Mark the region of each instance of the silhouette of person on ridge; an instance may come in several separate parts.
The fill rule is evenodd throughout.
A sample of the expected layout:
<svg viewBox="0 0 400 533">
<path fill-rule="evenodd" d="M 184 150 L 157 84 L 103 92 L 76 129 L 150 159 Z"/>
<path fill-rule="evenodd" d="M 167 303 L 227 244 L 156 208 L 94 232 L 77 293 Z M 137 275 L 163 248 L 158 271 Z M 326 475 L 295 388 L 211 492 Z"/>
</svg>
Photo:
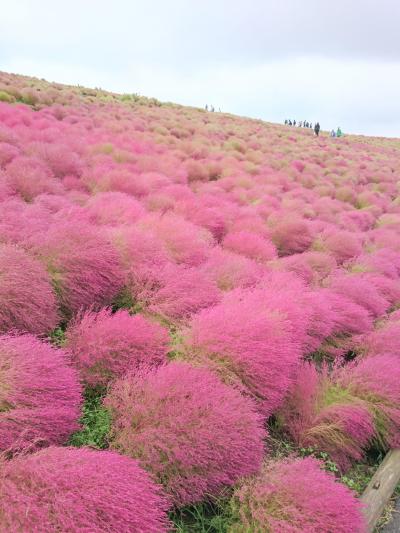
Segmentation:
<svg viewBox="0 0 400 533">
<path fill-rule="evenodd" d="M 319 136 L 320 126 L 319 122 L 317 122 L 314 127 L 314 131 L 316 136 Z"/>
</svg>

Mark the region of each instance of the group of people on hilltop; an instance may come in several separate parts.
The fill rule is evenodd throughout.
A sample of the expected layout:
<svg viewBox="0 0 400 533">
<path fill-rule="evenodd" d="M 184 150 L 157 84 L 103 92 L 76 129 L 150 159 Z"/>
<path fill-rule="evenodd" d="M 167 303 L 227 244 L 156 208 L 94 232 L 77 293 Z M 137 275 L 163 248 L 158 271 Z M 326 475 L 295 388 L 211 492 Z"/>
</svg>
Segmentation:
<svg viewBox="0 0 400 533">
<path fill-rule="evenodd" d="M 284 123 L 285 125 L 292 126 L 303 127 L 313 129 L 316 136 L 319 136 L 320 129 L 320 125 L 319 122 L 315 122 L 314 129 L 312 124 L 313 123 L 311 123 L 307 121 L 302 121 L 296 122 L 296 120 L 285 119 Z M 339 126 L 336 131 L 333 128 L 330 133 L 330 137 L 334 138 L 338 137 L 339 138 L 343 136 L 343 132 Z"/>
<path fill-rule="evenodd" d="M 206 104 L 205 107 L 205 111 L 215 112 L 215 109 L 213 105 L 208 106 L 208 104 Z M 218 112 L 221 112 L 221 110 L 219 107 Z"/>
<path fill-rule="evenodd" d="M 340 127 L 338 127 L 336 132 L 333 128 L 330 133 L 330 137 L 342 137 L 343 135 L 342 131 Z"/>
<path fill-rule="evenodd" d="M 290 119 L 286 119 L 284 123 L 285 123 L 285 125 L 301 127 L 309 128 L 310 129 L 315 129 L 314 130 L 315 136 L 319 136 L 320 129 L 320 125 L 319 122 L 315 122 L 314 128 L 313 127 L 312 123 L 307 121 L 299 121 L 297 124 L 296 120 L 291 121 Z"/>
<path fill-rule="evenodd" d="M 313 129 L 313 125 L 311 122 L 305 121 L 300 121 L 296 122 L 296 120 L 294 120 L 286 119 L 284 123 L 285 125 L 301 127 Z"/>
</svg>

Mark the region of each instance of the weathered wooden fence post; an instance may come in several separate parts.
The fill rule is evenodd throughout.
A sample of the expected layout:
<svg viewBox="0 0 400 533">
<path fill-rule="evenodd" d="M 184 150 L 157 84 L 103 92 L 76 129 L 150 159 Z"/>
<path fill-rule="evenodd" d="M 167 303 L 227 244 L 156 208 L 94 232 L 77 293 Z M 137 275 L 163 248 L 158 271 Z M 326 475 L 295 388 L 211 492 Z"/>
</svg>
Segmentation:
<svg viewBox="0 0 400 533">
<path fill-rule="evenodd" d="M 400 480 L 400 449 L 395 449 L 389 451 L 368 485 L 360 499 L 365 507 L 364 512 L 367 522 L 368 532 L 372 533 L 376 524 L 379 519 L 393 492 Z"/>
</svg>

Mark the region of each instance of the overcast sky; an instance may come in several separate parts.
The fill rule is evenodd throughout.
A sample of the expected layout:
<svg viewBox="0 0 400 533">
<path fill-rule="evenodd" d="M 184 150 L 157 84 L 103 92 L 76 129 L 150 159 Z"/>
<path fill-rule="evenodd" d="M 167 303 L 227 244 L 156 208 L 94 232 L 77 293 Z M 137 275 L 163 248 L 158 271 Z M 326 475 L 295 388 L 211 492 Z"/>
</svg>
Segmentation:
<svg viewBox="0 0 400 533">
<path fill-rule="evenodd" d="M 375 135 L 400 136 L 400 0 L 83 0 L 1 0 L 0 5 L 0 70 L 46 78 L 47 80 L 102 88 L 118 92 L 132 92 L 189 105 L 202 106 L 208 103 L 224 111 L 280 123 L 286 118 L 319 120 L 323 129 L 341 126 L 344 131 Z"/>
</svg>

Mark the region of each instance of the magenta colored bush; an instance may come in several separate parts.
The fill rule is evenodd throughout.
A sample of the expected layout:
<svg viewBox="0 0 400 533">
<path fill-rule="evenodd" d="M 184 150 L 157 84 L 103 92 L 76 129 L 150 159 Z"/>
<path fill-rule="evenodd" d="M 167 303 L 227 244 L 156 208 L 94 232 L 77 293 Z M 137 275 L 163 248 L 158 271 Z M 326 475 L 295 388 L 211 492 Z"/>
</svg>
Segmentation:
<svg viewBox="0 0 400 533">
<path fill-rule="evenodd" d="M 362 250 L 362 246 L 360 236 L 347 231 L 338 231 L 323 237 L 323 249 L 329 252 L 334 256 L 338 263 L 341 263 L 361 254 Z"/>
<path fill-rule="evenodd" d="M 329 296 L 325 290 L 317 289 L 319 290 L 310 291 L 305 294 L 304 305 L 308 307 L 309 312 L 308 315 L 307 338 L 303 353 L 306 354 L 314 352 L 320 348 L 322 343 L 333 335 L 336 326 L 337 326 L 335 309 L 333 309 Z"/>
<path fill-rule="evenodd" d="M 179 264 L 184 264 L 188 266 L 197 266 L 205 260 L 210 249 L 213 241 L 211 234 L 205 229 L 189 222 L 182 217 L 167 212 L 164 216 L 154 215 L 149 216 L 140 221 L 139 227 L 150 229 L 152 233 L 162 241 L 170 259 Z"/>
<path fill-rule="evenodd" d="M 261 474 L 252 479 L 246 480 L 235 490 L 231 503 L 234 521 L 230 529 L 232 533 L 264 532 L 289 533 L 366 533 L 366 525 L 361 512 L 362 508 L 361 503 L 349 489 L 335 480 L 332 475 L 322 470 L 319 462 L 311 458 L 304 459 L 288 459 L 284 461 L 266 463 Z"/>
<path fill-rule="evenodd" d="M 144 307 L 147 311 L 160 317 L 168 322 L 187 320 L 191 315 L 211 306 L 217 303 L 221 298 L 221 294 L 215 282 L 199 269 L 188 267 L 182 265 L 168 264 L 154 275 L 155 283 L 151 287 L 145 286 L 143 291 L 142 287 L 135 295 L 137 302 Z"/>
<path fill-rule="evenodd" d="M 354 259 L 354 266 L 360 270 L 368 272 L 376 272 L 393 279 L 397 279 L 400 274 L 400 253 L 388 248 L 382 248 L 371 253 L 362 255 Z"/>
<path fill-rule="evenodd" d="M 58 321 L 56 299 L 52 289 L 49 277 L 41 263 L 21 249 L 11 245 L 0 245 L 0 332 L 6 332 L 12 330 L 24 331 L 41 335 L 49 332 L 56 327 Z"/>
<path fill-rule="evenodd" d="M 314 365 L 306 363 L 300 368 L 295 385 L 291 389 L 279 414 L 279 418 L 285 430 L 299 447 L 313 447 L 319 450 L 329 453 L 330 457 L 344 470 L 350 467 L 353 461 L 361 461 L 374 435 L 373 417 L 366 404 L 347 393 L 345 389 L 338 388 L 325 369 L 320 375 Z"/>
<path fill-rule="evenodd" d="M 18 457 L 1 465 L 0 472 L 0 531 L 7 532 L 45 533 L 56 532 L 63 533 L 79 533 L 83 532 L 100 533 L 115 531 L 122 533 L 142 532 L 151 533 L 160 533 L 169 531 L 166 513 L 168 504 L 160 489 L 138 465 L 136 461 L 112 452 L 70 448 L 51 447 L 31 455 Z"/>
<path fill-rule="evenodd" d="M 111 380 L 121 376 L 128 370 L 133 371 L 143 365 L 150 366 L 166 362 L 166 355 L 168 348 L 168 332 L 159 325 L 151 322 L 140 315 L 131 316 L 126 310 L 120 310 L 113 314 L 107 309 L 103 309 L 97 313 L 88 311 L 71 323 L 66 330 L 66 346 L 72 354 L 72 359 L 79 370 L 81 378 L 90 385 L 105 385 Z"/>
<path fill-rule="evenodd" d="M 181 506 L 199 501 L 208 496 L 217 496 L 225 486 L 233 485 L 240 477 L 256 473 L 260 469 L 263 453 L 263 439 L 265 435 L 260 416 L 256 414 L 252 402 L 221 382 L 206 369 L 197 369 L 185 364 L 175 362 L 141 375 L 130 375 L 116 382 L 105 400 L 105 405 L 111 411 L 112 419 L 111 447 L 134 458 L 161 483 L 176 505 Z"/>
<path fill-rule="evenodd" d="M 19 156 L 14 159 L 6 168 L 7 182 L 13 191 L 26 201 L 32 201 L 38 195 L 43 193 L 62 194 L 63 190 L 61 183 L 54 179 L 50 171 L 42 162 L 35 158 Z"/>
<path fill-rule="evenodd" d="M 373 331 L 361 337 L 357 341 L 357 348 L 364 354 L 370 356 L 378 356 L 387 354 L 399 356 L 400 360 L 400 321 L 396 320 L 388 320 L 380 325 Z"/>
<path fill-rule="evenodd" d="M 16 198 L 9 198 L 1 203 L 0 216 L 0 242 L 17 244 L 24 246 L 29 238 L 46 232 L 51 222 L 51 216 L 48 210 L 34 203 L 28 204 L 21 200 Z"/>
<path fill-rule="evenodd" d="M 19 150 L 13 145 L 6 142 L 0 142 L 0 168 L 3 168 L 8 164 L 16 157 L 19 155 Z"/>
<path fill-rule="evenodd" d="M 369 279 L 359 274 L 350 275 L 342 272 L 335 272 L 328 281 L 329 287 L 332 291 L 348 298 L 353 302 L 365 308 L 370 313 L 372 317 L 376 318 L 385 313 L 385 312 L 390 306 L 389 301 L 385 299 L 375 286 Z"/>
<path fill-rule="evenodd" d="M 390 447 L 397 447 L 400 442 L 400 364 L 398 356 L 383 355 L 375 357 L 368 357 L 340 367 L 329 373 L 325 367 L 319 374 L 314 365 L 305 364 L 300 368 L 295 385 L 291 389 L 287 398 L 280 412 L 280 422 L 298 446 L 313 446 L 328 453 L 343 469 L 348 468 L 354 460 L 362 460 L 366 451 L 372 444 L 384 450 Z"/>
<path fill-rule="evenodd" d="M 331 255 L 321 252 L 311 251 L 280 258 L 276 263 L 276 267 L 280 270 L 297 273 L 296 274 L 300 277 L 308 284 L 313 285 L 321 283 L 336 267 L 336 261 Z"/>
<path fill-rule="evenodd" d="M 152 275 L 158 272 L 169 260 L 167 252 L 161 240 L 154 235 L 151 229 L 145 229 L 135 226 L 123 226 L 113 229 L 110 233 L 110 237 L 115 247 L 118 251 L 122 265 L 128 279 L 132 276 L 134 282 L 138 278 L 137 286 L 140 286 L 140 277 L 147 274 Z"/>
<path fill-rule="evenodd" d="M 193 317 L 189 328 L 184 334 L 184 357 L 195 364 L 204 365 L 216 372 L 225 383 L 233 384 L 241 391 L 252 396 L 258 403 L 263 414 L 268 417 L 280 404 L 292 380 L 293 372 L 300 359 L 301 349 L 301 334 L 288 317 L 286 310 L 273 301 L 273 292 L 269 295 L 266 289 L 238 290 L 229 293 L 220 304 L 205 310 Z M 295 303 L 292 308 L 295 314 Z M 292 305 L 289 300 L 286 305 Z"/>
<path fill-rule="evenodd" d="M 103 192 L 97 194 L 91 198 L 86 206 L 90 216 L 90 220 L 96 224 L 120 225 L 125 224 L 131 224 L 137 221 L 140 217 L 144 215 L 145 210 L 139 201 L 133 197 L 121 192 Z"/>
<path fill-rule="evenodd" d="M 117 253 L 113 247 L 96 228 L 92 227 L 83 220 L 54 223 L 44 235 L 33 237 L 33 248 L 50 273 L 61 311 L 64 316 L 69 317 L 83 308 L 108 306 L 123 286 L 123 278 L 120 263 Z"/>
<path fill-rule="evenodd" d="M 391 354 L 364 358 L 346 367 L 340 368 L 334 375 L 335 382 L 341 387 L 348 389 L 352 395 L 366 403 L 374 418 L 375 430 L 374 438 L 378 445 L 384 449 L 400 446 L 400 360 L 398 354 L 394 355 Z"/>
<path fill-rule="evenodd" d="M 390 303 L 390 307 L 397 306 L 400 302 L 400 278 L 396 279 L 390 278 L 378 273 L 364 273 L 363 276 L 364 280 L 372 286 L 374 290 L 377 290 L 381 297 L 388 301 Z"/>
<path fill-rule="evenodd" d="M 80 415 L 81 392 L 76 372 L 69 364 L 69 360 L 64 352 L 38 340 L 34 336 L 27 334 L 19 336 L 0 336 L 0 449 L 4 450 L 10 447 L 23 446 L 38 439 L 43 440 L 48 444 L 63 444 L 74 430 L 78 429 L 77 421 Z"/>
<path fill-rule="evenodd" d="M 271 237 L 278 250 L 281 255 L 289 255 L 295 253 L 300 253 L 306 251 L 312 243 L 312 234 L 309 225 L 306 220 L 295 217 L 290 218 L 286 217 L 277 221 L 272 228 L 271 233 Z"/>
<path fill-rule="evenodd" d="M 345 334 L 360 334 L 372 331 L 373 323 L 372 317 L 368 310 L 362 307 L 343 294 L 340 294 L 328 289 L 323 289 L 321 292 L 323 293 L 325 298 L 329 301 L 332 311 L 333 311 L 334 321 L 333 333 L 338 335 Z"/>
<path fill-rule="evenodd" d="M 56 178 L 61 178 L 67 175 L 80 175 L 82 171 L 82 162 L 78 154 L 73 151 L 70 146 L 65 144 L 51 143 L 37 143 L 34 148 L 38 157 L 47 164 Z"/>
<path fill-rule="evenodd" d="M 250 287 L 256 285 L 260 280 L 265 270 L 262 266 L 250 259 L 239 254 L 222 249 L 216 246 L 210 253 L 208 258 L 201 268 L 217 285 L 220 290 L 227 291 L 240 287 Z"/>
<path fill-rule="evenodd" d="M 275 258 L 276 258 L 276 249 L 272 242 L 271 242 L 257 234 L 249 231 L 238 231 L 229 233 L 226 235 L 223 241 L 223 247 L 231 251 L 243 255 L 260 263 L 265 263 Z"/>
</svg>

